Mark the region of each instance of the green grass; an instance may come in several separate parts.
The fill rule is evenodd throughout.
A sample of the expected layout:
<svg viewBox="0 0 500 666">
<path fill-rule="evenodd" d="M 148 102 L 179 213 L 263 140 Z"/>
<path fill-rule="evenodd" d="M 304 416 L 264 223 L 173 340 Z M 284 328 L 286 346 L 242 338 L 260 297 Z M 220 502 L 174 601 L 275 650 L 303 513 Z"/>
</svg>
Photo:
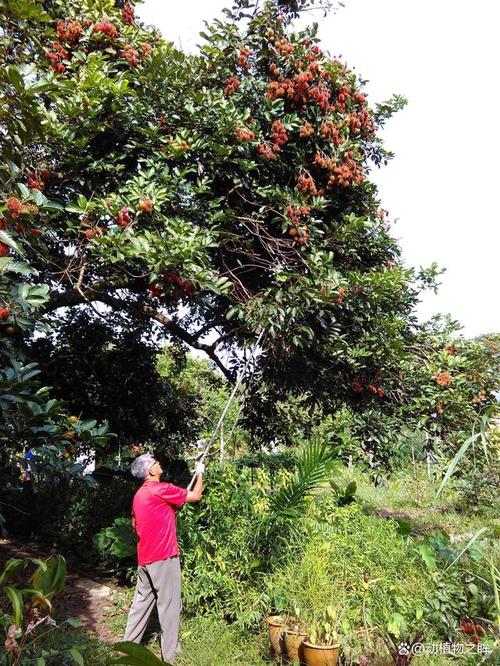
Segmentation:
<svg viewBox="0 0 500 666">
<path fill-rule="evenodd" d="M 181 628 L 181 641 L 183 653 L 178 660 L 178 666 L 233 666 L 239 664 L 246 666 L 260 666 L 271 663 L 266 655 L 267 649 L 267 640 L 261 636 L 252 634 L 244 635 L 221 620 L 209 617 L 199 617 L 183 620 Z"/>
<path fill-rule="evenodd" d="M 176 662 L 176 666 L 232 666 L 237 663 L 246 666 L 261 666 L 270 662 L 266 659 L 267 639 L 264 635 L 251 634 L 246 636 L 223 621 L 214 617 L 199 616 L 194 618 L 182 618 L 181 622 L 180 637 L 183 652 Z M 128 610 L 132 601 L 133 589 L 121 591 L 115 595 L 114 606 L 107 614 L 107 627 L 118 637 L 122 637 L 125 629 Z M 156 612 L 153 611 L 143 644 L 160 657 L 159 630 Z"/>
<path fill-rule="evenodd" d="M 416 530 L 423 531 L 442 529 L 455 537 L 477 532 L 481 527 L 487 526 L 495 536 L 500 536 L 500 519 L 497 511 L 491 510 L 481 514 L 468 514 L 455 510 L 457 497 L 452 483 L 438 498 L 437 491 L 441 480 L 428 479 L 426 467 L 420 466 L 415 471 L 407 470 L 394 474 L 386 485 L 376 486 L 370 482 L 366 475 L 355 469 L 343 470 L 343 484 L 355 479 L 357 485 L 357 494 L 370 511 L 385 509 L 395 513 L 408 515 Z"/>
</svg>

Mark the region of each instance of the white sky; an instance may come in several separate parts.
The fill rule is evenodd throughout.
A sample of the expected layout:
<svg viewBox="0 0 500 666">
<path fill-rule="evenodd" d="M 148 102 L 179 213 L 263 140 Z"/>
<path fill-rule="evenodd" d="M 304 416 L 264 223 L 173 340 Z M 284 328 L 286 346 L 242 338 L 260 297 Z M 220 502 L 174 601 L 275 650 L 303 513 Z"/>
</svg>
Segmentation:
<svg viewBox="0 0 500 666">
<path fill-rule="evenodd" d="M 437 312 L 449 312 L 464 325 L 464 334 L 470 336 L 500 330 L 498 255 L 500 251 L 497 157 L 500 153 L 498 69 L 500 65 L 500 2 L 496 0 L 384 0 L 344 0 L 346 7 L 325 18 L 317 13 L 323 47 L 332 54 L 342 54 L 342 59 L 369 82 L 366 87 L 371 103 L 383 101 L 396 92 L 408 98 L 409 105 L 389 121 L 383 134 L 386 146 L 397 155 L 388 166 L 371 174 L 379 186 L 383 205 L 395 221 L 393 232 L 400 240 L 406 263 L 417 266 L 427 266 L 434 261 L 446 269 L 438 294 L 425 293 L 418 310 L 421 320 Z M 160 28 L 164 36 L 187 50 L 195 50 L 204 21 L 221 15 L 221 9 L 231 4 L 231 0 L 146 0 L 137 9 L 141 19 Z"/>
</svg>

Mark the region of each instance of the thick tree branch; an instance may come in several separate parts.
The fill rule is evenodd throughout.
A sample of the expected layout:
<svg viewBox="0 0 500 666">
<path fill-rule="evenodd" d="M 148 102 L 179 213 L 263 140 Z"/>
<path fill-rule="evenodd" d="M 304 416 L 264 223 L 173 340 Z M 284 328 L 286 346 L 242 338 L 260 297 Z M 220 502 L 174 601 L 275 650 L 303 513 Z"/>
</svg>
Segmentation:
<svg viewBox="0 0 500 666">
<path fill-rule="evenodd" d="M 177 337 L 185 342 L 193 348 L 200 350 L 206 353 L 214 362 L 228 380 L 234 384 L 234 376 L 222 363 L 215 353 L 211 346 L 198 342 L 196 335 L 191 334 L 173 321 L 170 317 L 159 312 L 149 305 L 139 302 L 128 303 L 108 294 L 101 294 L 98 299 L 105 304 L 108 305 L 114 309 L 121 310 L 125 309 L 144 318 L 152 319 L 161 324 Z"/>
<path fill-rule="evenodd" d="M 108 291 L 122 288 L 133 289 L 128 278 L 124 277 L 111 280 L 99 280 L 88 286 L 75 288 L 63 293 L 55 293 L 44 308 L 44 312 L 51 312 L 62 307 L 70 307 L 80 304 L 99 301 L 109 306 L 115 310 L 126 310 L 141 317 L 155 320 L 167 329 L 174 335 L 185 342 L 193 348 L 203 351 L 217 366 L 230 382 L 234 383 L 233 373 L 225 367 L 214 351 L 215 345 L 207 345 L 198 341 L 204 330 L 192 334 L 181 327 L 169 317 L 147 304 L 139 302 L 128 302 L 111 295 Z"/>
</svg>

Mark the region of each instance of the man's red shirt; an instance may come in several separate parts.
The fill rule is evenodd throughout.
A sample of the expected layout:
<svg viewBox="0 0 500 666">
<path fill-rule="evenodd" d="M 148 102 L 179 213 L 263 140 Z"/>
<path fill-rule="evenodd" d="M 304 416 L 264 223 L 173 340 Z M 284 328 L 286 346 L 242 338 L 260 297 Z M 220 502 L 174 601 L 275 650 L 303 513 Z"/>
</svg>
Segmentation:
<svg viewBox="0 0 500 666">
<path fill-rule="evenodd" d="M 135 528 L 138 536 L 137 553 L 139 567 L 175 556 L 179 554 L 176 531 L 176 516 L 174 507 L 181 507 L 185 503 L 188 490 L 170 483 L 149 481 L 143 484 L 135 494 L 132 505 L 132 513 L 135 519 Z"/>
</svg>

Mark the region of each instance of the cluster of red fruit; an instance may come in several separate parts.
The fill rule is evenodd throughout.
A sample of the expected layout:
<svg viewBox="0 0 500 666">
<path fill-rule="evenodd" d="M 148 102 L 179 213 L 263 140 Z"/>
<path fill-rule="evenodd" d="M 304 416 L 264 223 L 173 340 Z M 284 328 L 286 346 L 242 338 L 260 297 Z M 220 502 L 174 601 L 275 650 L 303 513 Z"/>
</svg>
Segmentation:
<svg viewBox="0 0 500 666">
<path fill-rule="evenodd" d="M 4 306 L 0 307 L 0 320 L 3 321 L 4 321 L 9 318 L 10 314 L 10 312 L 7 307 L 2 307 Z"/>
<path fill-rule="evenodd" d="M 257 148 L 259 155 L 260 155 L 266 159 L 271 160 L 275 160 L 276 158 L 276 154 L 268 144 L 259 144 Z"/>
<path fill-rule="evenodd" d="M 88 228 L 84 230 L 84 234 L 87 239 L 90 240 L 94 238 L 103 236 L 103 235 L 105 231 L 104 227 L 103 227 L 97 226 L 99 227 Z"/>
<path fill-rule="evenodd" d="M 135 21 L 135 16 L 134 11 L 132 6 L 128 1 L 124 6 L 122 10 L 122 14 L 123 20 L 126 24 L 131 24 Z"/>
<path fill-rule="evenodd" d="M 344 301 L 347 294 L 346 290 L 342 287 L 338 287 L 336 291 L 338 295 L 332 299 L 334 302 L 339 304 L 343 302 Z"/>
<path fill-rule="evenodd" d="M 275 120 L 272 125 L 271 130 L 271 134 L 273 145 L 273 152 L 280 152 L 281 146 L 285 144 L 288 140 L 288 136 L 284 126 L 280 120 Z"/>
<path fill-rule="evenodd" d="M 481 636 L 485 636 L 485 629 L 479 624 L 477 624 L 470 620 L 461 617 L 460 624 L 460 628 L 463 633 L 471 637 L 471 641 L 475 644 L 479 644 Z"/>
<path fill-rule="evenodd" d="M 127 228 L 131 221 L 131 214 L 129 208 L 126 206 L 119 210 L 116 214 L 114 218 L 115 223 L 119 226 L 123 228 Z M 138 213 L 148 214 L 152 212 L 154 206 L 153 202 L 150 198 L 142 197 L 137 207 Z"/>
<path fill-rule="evenodd" d="M 152 212 L 153 208 L 153 202 L 150 198 L 143 197 L 140 201 L 138 205 L 138 210 L 144 213 L 148 214 Z"/>
<path fill-rule="evenodd" d="M 309 235 L 307 229 L 307 225 L 300 226 L 292 226 L 288 233 L 292 236 L 294 243 L 301 245 L 305 245 L 309 239 Z"/>
<path fill-rule="evenodd" d="M 16 197 L 9 197 L 6 201 L 6 205 L 8 210 L 10 214 L 13 219 L 18 219 L 22 213 L 26 211 L 23 210 L 24 206 L 21 201 Z"/>
<path fill-rule="evenodd" d="M 452 382 L 452 378 L 448 372 L 449 371 L 438 371 L 434 376 L 435 380 L 438 385 L 446 386 L 450 384 Z"/>
<path fill-rule="evenodd" d="M 267 98 L 274 100 L 284 96 L 291 101 L 293 107 L 304 107 L 309 99 L 315 101 L 322 110 L 326 110 L 329 103 L 330 93 L 322 82 L 310 87 L 310 85 L 314 80 L 314 76 L 311 70 L 314 65 L 310 65 L 307 71 L 297 73 L 293 79 L 279 77 L 279 81 L 271 80 L 268 85 L 268 89 L 265 94 Z M 279 70 L 276 68 L 271 72 L 279 74 Z"/>
<path fill-rule="evenodd" d="M 474 396 L 473 397 L 470 401 L 473 404 L 477 404 L 487 399 L 487 392 L 484 390 L 480 390 L 478 394 Z"/>
<path fill-rule="evenodd" d="M 68 59 L 69 55 L 68 51 L 63 48 L 60 43 L 56 41 L 52 46 L 52 50 L 46 51 L 46 55 L 51 64 L 52 69 L 57 73 L 62 74 L 66 72 L 66 67 L 63 62 L 63 61 Z"/>
<path fill-rule="evenodd" d="M 134 67 L 138 65 L 139 59 L 139 52 L 135 49 L 134 49 L 132 45 L 128 44 L 124 46 L 124 47 L 121 53 L 120 52 L 120 57 L 128 61 L 130 65 Z"/>
<path fill-rule="evenodd" d="M 174 287 L 177 297 L 186 296 L 192 296 L 194 292 L 194 284 L 189 280 L 184 280 L 178 275 L 172 272 L 168 272 L 162 275 L 162 280 L 163 284 L 153 283 L 148 290 L 148 295 L 152 298 L 156 298 L 164 295 L 164 284 L 171 285 Z"/>
<path fill-rule="evenodd" d="M 115 221 L 117 225 L 123 228 L 127 228 L 130 223 L 130 213 L 128 207 L 124 207 L 118 211 L 115 217 Z"/>
<path fill-rule="evenodd" d="M 304 194 L 309 198 L 316 196 L 320 193 L 317 188 L 314 179 L 310 175 L 300 174 L 298 178 L 296 189 Z"/>
<path fill-rule="evenodd" d="M 15 222 L 15 230 L 20 234 L 24 234 L 26 231 L 26 225 L 18 220 L 22 214 L 36 215 L 39 211 L 38 207 L 32 203 L 24 204 L 16 197 L 9 197 L 6 201 L 7 209 L 13 222 Z M 0 217 L 0 230 L 5 230 L 8 226 L 8 221 L 5 217 Z M 0 251 L 0 256 L 7 256 L 10 251 L 6 245 L 2 244 Z M 35 236 L 39 236 L 42 233 L 40 228 L 32 227 L 29 231 Z"/>
<path fill-rule="evenodd" d="M 290 236 L 291 236 L 296 244 L 300 245 L 304 245 L 309 238 L 307 225 L 302 223 L 302 219 L 307 219 L 310 214 L 310 206 L 295 206 L 288 205 L 286 211 L 286 215 L 292 225 L 289 231 Z"/>
<path fill-rule="evenodd" d="M 50 173 L 45 170 L 39 173 L 35 172 L 28 175 L 27 182 L 28 188 L 32 191 L 36 189 L 43 191 L 45 188 L 45 183 L 50 177 Z"/>
<path fill-rule="evenodd" d="M 326 87 L 323 83 L 320 83 L 315 86 L 309 89 L 309 97 L 314 100 L 323 111 L 327 109 L 329 105 L 330 93 Z"/>
<path fill-rule="evenodd" d="M 240 47 L 239 52 L 239 54 L 237 64 L 244 69 L 249 69 L 250 65 L 248 59 L 253 53 L 253 52 L 243 47 Z"/>
<path fill-rule="evenodd" d="M 302 218 L 307 218 L 310 214 L 310 207 L 305 205 L 297 206 L 288 205 L 286 211 L 286 215 L 289 220 L 292 224 L 296 225 L 300 224 Z"/>
<path fill-rule="evenodd" d="M 458 350 L 455 344 L 452 343 L 445 348 L 445 351 L 446 355 L 456 355 L 458 352 Z"/>
<path fill-rule="evenodd" d="M 286 38 L 281 38 L 283 39 L 278 39 L 274 41 L 274 46 L 276 50 L 279 54 L 287 59 L 289 59 L 295 50 L 295 46 L 289 42 Z"/>
<path fill-rule="evenodd" d="M 374 394 L 377 394 L 379 398 L 383 398 L 385 394 L 382 388 L 371 383 L 367 385 L 368 391 Z M 365 387 L 361 380 L 356 380 L 352 386 L 352 391 L 356 394 L 360 394 L 364 391 Z"/>
<path fill-rule="evenodd" d="M 239 88 L 241 84 L 241 82 L 237 77 L 233 76 L 230 76 L 226 81 L 226 86 L 224 90 L 224 94 L 229 95 L 231 95 L 235 93 Z"/>
<path fill-rule="evenodd" d="M 235 130 L 234 134 L 236 138 L 240 141 L 246 142 L 247 141 L 253 141 L 255 138 L 255 133 L 247 128 L 242 128 L 240 127 Z"/>
<path fill-rule="evenodd" d="M 6 244 L 2 243 L 0 243 L 0 257 L 4 257 L 9 255 L 10 254 L 10 250 L 8 246 Z"/>
<path fill-rule="evenodd" d="M 70 44 L 74 44 L 78 42 L 82 33 L 83 29 L 82 24 L 77 20 L 73 20 L 69 19 L 63 20 L 62 19 L 58 21 L 57 28 L 57 35 L 60 41 L 69 43 Z"/>
<path fill-rule="evenodd" d="M 327 178 L 326 189 L 332 189 L 337 184 L 343 187 L 346 187 L 352 184 L 361 185 L 365 179 L 363 167 L 352 159 L 352 151 L 347 151 L 343 156 L 342 162 L 339 164 L 335 158 L 327 158 L 320 155 L 316 154 L 313 162 L 318 166 L 327 171 Z"/>
<path fill-rule="evenodd" d="M 18 220 L 22 214 L 36 215 L 39 211 L 38 207 L 34 204 L 31 203 L 25 204 L 16 197 L 9 197 L 6 201 L 7 210 L 13 220 Z M 25 229 L 23 224 L 16 224 L 16 230 L 19 233 L 23 233 Z M 5 218 L 0 218 L 0 229 L 5 229 L 7 225 Z M 32 229 L 32 233 L 39 236 L 40 231 L 39 229 Z"/>
<path fill-rule="evenodd" d="M 352 134 L 354 134 L 362 130 L 367 133 L 372 133 L 375 128 L 374 123 L 370 115 L 368 110 L 364 108 L 357 114 L 353 112 L 349 115 L 346 121 L 346 124 Z"/>
<path fill-rule="evenodd" d="M 325 120 L 320 126 L 320 132 L 323 138 L 332 142 L 336 146 L 340 145 L 341 139 L 339 129 L 332 120 Z"/>
<path fill-rule="evenodd" d="M 306 138 L 314 134 L 314 129 L 311 123 L 307 121 L 301 127 L 299 132 L 299 136 L 302 138 Z"/>
<path fill-rule="evenodd" d="M 110 21 L 106 20 L 101 20 L 95 23 L 94 30 L 95 32 L 100 33 L 106 36 L 111 39 L 115 39 L 118 35 L 118 30 Z"/>
<path fill-rule="evenodd" d="M 341 111 L 339 112 L 345 111 L 347 102 L 351 97 L 352 90 L 346 85 L 342 85 L 337 91 L 336 100 L 332 107 L 332 111 Z"/>
</svg>

